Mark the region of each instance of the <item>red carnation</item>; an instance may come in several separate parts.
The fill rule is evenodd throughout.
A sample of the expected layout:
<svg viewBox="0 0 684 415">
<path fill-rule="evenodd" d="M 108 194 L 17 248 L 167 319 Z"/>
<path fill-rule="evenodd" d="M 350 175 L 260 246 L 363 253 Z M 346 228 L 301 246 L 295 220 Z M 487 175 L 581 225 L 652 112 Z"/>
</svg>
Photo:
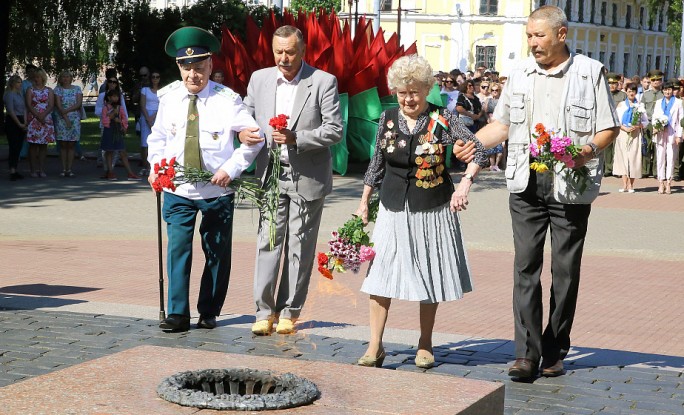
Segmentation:
<svg viewBox="0 0 684 415">
<path fill-rule="evenodd" d="M 329 279 L 332 280 L 333 278 L 333 276 L 329 269 L 325 267 L 319 265 L 318 270 L 324 277 Z"/>
<path fill-rule="evenodd" d="M 320 266 L 327 266 L 329 259 L 329 258 L 325 253 L 319 252 L 317 258 L 319 267 Z"/>
<path fill-rule="evenodd" d="M 274 117 L 269 120 L 269 125 L 275 130 L 279 130 L 287 128 L 289 116 L 288 116 L 284 114 L 279 114 L 278 116 Z"/>
</svg>

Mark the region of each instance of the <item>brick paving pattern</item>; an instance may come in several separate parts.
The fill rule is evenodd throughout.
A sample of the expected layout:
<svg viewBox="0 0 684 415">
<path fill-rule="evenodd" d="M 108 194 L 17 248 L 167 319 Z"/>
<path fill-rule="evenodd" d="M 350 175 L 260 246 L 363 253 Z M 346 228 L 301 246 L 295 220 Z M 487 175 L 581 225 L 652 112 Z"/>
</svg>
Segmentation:
<svg viewBox="0 0 684 415">
<path fill-rule="evenodd" d="M 253 310 L 251 289 L 254 264 L 255 213 L 246 205 L 236 210 L 233 265 L 227 302 L 217 330 L 193 330 L 184 334 L 163 334 L 157 327 L 156 223 L 154 198 L 143 182 L 101 182 L 93 160 L 76 162 L 77 179 L 58 179 L 58 160 L 51 158 L 53 174 L 45 180 L 29 179 L 0 185 L 0 387 L 142 344 L 306 359 L 353 364 L 364 351 L 368 320 L 367 297 L 358 292 L 364 275 L 339 275 L 332 282 L 314 275 L 298 335 L 253 338 L 249 331 Z M 473 188 L 469 209 L 461 215 L 476 290 L 462 300 L 440 305 L 435 330 L 435 354 L 438 366 L 426 372 L 505 383 L 507 414 L 684 414 L 684 323 L 680 312 L 684 298 L 682 245 L 684 226 L 684 188 L 677 182 L 672 196 L 656 195 L 655 179 L 636 180 L 643 190 L 631 195 L 618 194 L 619 179 L 606 178 L 600 197 L 593 205 L 584 259 L 577 316 L 573 330 L 573 349 L 567 360 L 568 375 L 529 383 L 511 383 L 505 371 L 513 359 L 511 303 L 512 242 L 505 186 L 501 175 L 484 173 Z M 386 370 L 419 370 L 413 364 L 418 325 L 417 304 L 395 301 L 389 313 Z M 360 176 L 335 177 L 335 190 L 327 200 L 319 239 L 322 250 L 330 232 L 356 210 L 361 189 Z M 197 243 L 191 292 L 195 303 L 202 254 Z M 547 292 L 551 276 L 546 269 L 542 279 Z M 545 265 L 551 263 L 547 250 Z"/>
</svg>

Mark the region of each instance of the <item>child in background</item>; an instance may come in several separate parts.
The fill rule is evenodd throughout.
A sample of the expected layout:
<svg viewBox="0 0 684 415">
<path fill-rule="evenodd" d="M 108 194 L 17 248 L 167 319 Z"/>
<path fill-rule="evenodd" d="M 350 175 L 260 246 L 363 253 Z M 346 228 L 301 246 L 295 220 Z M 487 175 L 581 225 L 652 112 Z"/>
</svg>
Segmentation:
<svg viewBox="0 0 684 415">
<path fill-rule="evenodd" d="M 115 151 L 119 152 L 122 162 L 128 173 L 128 180 L 141 180 L 138 176 L 134 174 L 130 167 L 125 146 L 124 136 L 128 127 L 128 121 L 124 110 L 121 105 L 121 94 L 116 88 L 107 92 L 105 96 L 105 104 L 101 114 L 101 121 L 103 126 L 101 144 L 101 148 L 105 153 L 105 160 L 106 172 L 104 178 L 108 180 L 118 180 L 113 170 L 113 155 Z"/>
</svg>

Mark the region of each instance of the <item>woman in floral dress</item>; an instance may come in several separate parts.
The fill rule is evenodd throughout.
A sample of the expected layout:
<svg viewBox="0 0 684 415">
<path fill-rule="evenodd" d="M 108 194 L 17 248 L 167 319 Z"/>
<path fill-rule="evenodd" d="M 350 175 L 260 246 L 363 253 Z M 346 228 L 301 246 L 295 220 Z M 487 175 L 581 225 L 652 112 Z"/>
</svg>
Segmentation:
<svg viewBox="0 0 684 415">
<path fill-rule="evenodd" d="M 74 177 L 72 170 L 76 143 L 80 140 L 81 124 L 82 91 L 80 87 L 76 85 L 72 85 L 73 77 L 69 71 L 63 71 L 58 78 L 58 85 L 54 90 L 56 109 L 53 114 L 55 124 L 56 138 L 59 142 L 60 146 L 60 153 L 63 171 L 61 177 Z"/>
<path fill-rule="evenodd" d="M 55 142 L 55 132 L 53 120 L 51 114 L 54 107 L 55 98 L 52 89 L 46 86 L 47 80 L 47 74 L 41 67 L 35 70 L 33 77 L 33 86 L 28 89 L 26 93 L 26 97 L 27 119 L 28 123 L 27 130 L 27 141 L 29 144 L 29 161 L 31 173 L 31 177 L 46 177 L 44 166 L 47 153 L 47 144 Z"/>
</svg>

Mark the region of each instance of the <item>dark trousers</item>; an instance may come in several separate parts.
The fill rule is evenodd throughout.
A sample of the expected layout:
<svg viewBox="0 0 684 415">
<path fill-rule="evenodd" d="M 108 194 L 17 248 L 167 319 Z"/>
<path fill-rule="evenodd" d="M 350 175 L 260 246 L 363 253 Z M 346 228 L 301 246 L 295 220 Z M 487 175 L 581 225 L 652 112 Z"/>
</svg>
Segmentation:
<svg viewBox="0 0 684 415">
<path fill-rule="evenodd" d="M 228 195 L 217 198 L 202 200 L 191 200 L 165 191 L 164 195 L 163 216 L 167 224 L 168 246 L 167 268 L 168 272 L 168 313 L 190 316 L 189 301 L 189 290 L 192 259 L 192 244 L 197 213 L 201 211 L 202 217 L 199 229 L 205 258 L 205 264 L 201 281 L 197 307 L 200 315 L 211 316 L 219 316 L 227 293 L 231 266 L 232 236 L 232 227 L 234 207 L 234 195 Z"/>
<path fill-rule="evenodd" d="M 553 199 L 553 174 L 531 172 L 528 187 L 524 192 L 509 195 L 509 205 L 511 214 L 515 248 L 513 306 L 514 313 L 516 358 L 527 358 L 537 362 L 542 358 L 552 363 L 567 356 L 570 346 L 570 333 L 574 318 L 580 278 L 580 270 L 583 248 L 591 206 L 590 204 L 562 204 Z M 540 276 L 542 269 L 545 239 L 549 226 L 551 230 L 551 267 L 552 281 L 548 324 L 542 334 L 542 323 L 543 309 Z"/>
<path fill-rule="evenodd" d="M 673 176 L 675 178 L 680 178 L 684 179 L 683 168 L 684 170 L 684 143 L 680 143 L 677 147 L 675 158 Z"/>
<path fill-rule="evenodd" d="M 614 154 L 615 150 L 614 149 L 614 143 L 612 142 L 607 146 L 603 149 L 604 159 L 604 171 L 605 175 L 612 175 L 613 168 Z"/>
<path fill-rule="evenodd" d="M 5 122 L 6 130 L 6 134 L 8 142 L 9 155 L 8 160 L 10 169 L 15 169 L 18 167 L 18 163 L 22 146 L 25 140 L 26 134 L 25 130 L 23 130 L 7 115 Z M 24 119 L 21 115 L 16 117 L 23 123 Z"/>
<path fill-rule="evenodd" d="M 655 159 L 655 146 L 653 143 L 651 130 L 646 130 L 644 136 L 645 136 L 647 145 L 646 145 L 645 149 L 642 149 L 642 174 L 644 177 L 655 176 L 657 171 L 654 169 Z"/>
</svg>

